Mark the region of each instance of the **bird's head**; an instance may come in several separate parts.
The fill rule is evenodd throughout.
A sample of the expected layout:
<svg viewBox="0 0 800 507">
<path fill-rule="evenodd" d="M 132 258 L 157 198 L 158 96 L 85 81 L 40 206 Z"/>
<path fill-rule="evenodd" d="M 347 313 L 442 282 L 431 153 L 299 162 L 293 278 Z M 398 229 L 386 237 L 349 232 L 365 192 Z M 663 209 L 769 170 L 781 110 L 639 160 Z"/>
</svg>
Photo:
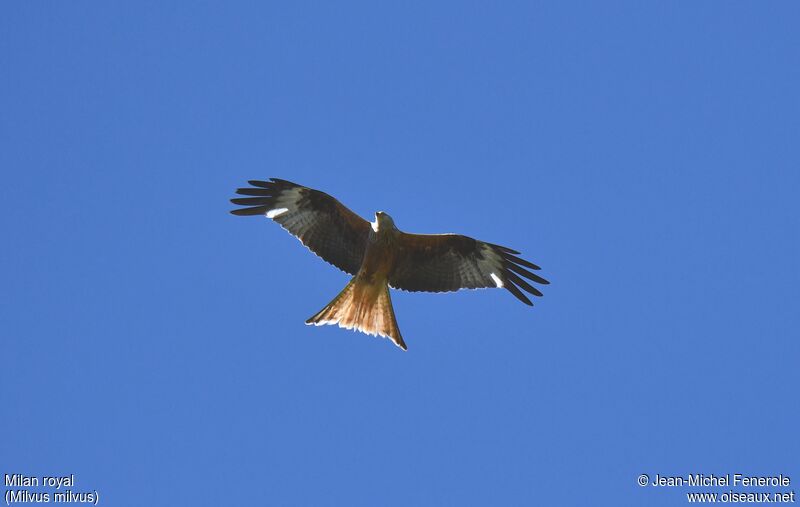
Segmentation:
<svg viewBox="0 0 800 507">
<path fill-rule="evenodd" d="M 381 211 L 375 212 L 375 222 L 371 223 L 373 229 L 376 233 L 380 230 L 389 230 L 395 228 L 394 222 L 392 218 L 386 213 Z"/>
</svg>

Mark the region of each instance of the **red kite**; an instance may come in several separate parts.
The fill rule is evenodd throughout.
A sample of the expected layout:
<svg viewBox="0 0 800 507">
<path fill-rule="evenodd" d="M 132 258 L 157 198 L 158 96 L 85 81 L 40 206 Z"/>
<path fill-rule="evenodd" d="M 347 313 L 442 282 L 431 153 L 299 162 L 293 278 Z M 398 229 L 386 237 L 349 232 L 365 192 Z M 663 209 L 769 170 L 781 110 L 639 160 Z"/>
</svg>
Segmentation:
<svg viewBox="0 0 800 507">
<path fill-rule="evenodd" d="M 231 211 L 235 216 L 263 215 L 277 222 L 323 260 L 354 276 L 342 291 L 325 307 L 305 322 L 314 325 L 337 324 L 341 327 L 390 338 L 399 348 L 407 349 L 399 330 L 391 302 L 389 287 L 406 291 L 449 292 L 465 288 L 504 288 L 525 304 L 533 304 L 520 288 L 535 296 L 543 295 L 524 278 L 543 285 L 550 282 L 526 269 L 540 270 L 538 266 L 517 256 L 519 251 L 456 234 L 408 234 L 397 229 L 392 218 L 384 212 L 376 212 L 374 222 L 366 221 L 326 193 L 272 177 L 270 181 L 249 181 L 251 188 L 239 188 L 236 193 L 252 197 L 230 199 L 232 203 L 246 207 Z"/>
</svg>

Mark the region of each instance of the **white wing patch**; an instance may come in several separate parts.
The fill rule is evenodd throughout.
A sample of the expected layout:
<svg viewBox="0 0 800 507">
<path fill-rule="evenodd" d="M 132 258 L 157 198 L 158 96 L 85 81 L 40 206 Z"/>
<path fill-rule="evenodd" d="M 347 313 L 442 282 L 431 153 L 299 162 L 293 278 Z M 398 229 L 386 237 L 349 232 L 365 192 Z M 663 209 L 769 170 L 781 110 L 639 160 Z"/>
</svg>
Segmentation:
<svg viewBox="0 0 800 507">
<path fill-rule="evenodd" d="M 272 219 L 289 211 L 297 209 L 297 203 L 301 196 L 300 187 L 298 187 L 285 190 L 278 195 L 275 200 L 274 208 L 266 212 L 266 217 Z"/>
<path fill-rule="evenodd" d="M 503 273 L 503 265 L 501 257 L 488 245 L 482 243 L 481 250 L 484 259 L 478 261 L 476 267 L 480 270 L 480 274 L 476 274 L 482 282 L 482 287 L 491 287 L 491 285 L 487 285 L 486 272 L 491 280 L 497 288 L 504 288 L 504 282 L 497 273 Z"/>
<path fill-rule="evenodd" d="M 277 209 L 272 209 L 268 211 L 267 210 L 266 216 L 267 218 L 272 219 L 277 216 L 288 211 L 288 208 L 275 208 Z"/>
<path fill-rule="evenodd" d="M 502 280 L 493 272 L 489 274 L 493 280 L 498 288 L 502 288 L 504 285 Z"/>
</svg>

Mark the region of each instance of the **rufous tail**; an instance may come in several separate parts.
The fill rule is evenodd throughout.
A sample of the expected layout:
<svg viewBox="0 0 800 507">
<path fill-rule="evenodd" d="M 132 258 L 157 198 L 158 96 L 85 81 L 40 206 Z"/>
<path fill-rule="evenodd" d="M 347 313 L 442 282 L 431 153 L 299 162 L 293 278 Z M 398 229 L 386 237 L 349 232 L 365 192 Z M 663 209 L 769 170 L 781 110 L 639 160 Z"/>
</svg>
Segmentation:
<svg viewBox="0 0 800 507">
<path fill-rule="evenodd" d="M 398 327 L 392 305 L 387 283 L 370 283 L 355 277 L 346 286 L 327 306 L 306 321 L 306 324 L 320 325 L 337 324 L 343 328 L 356 330 L 370 335 L 387 337 L 404 350 L 408 350 Z"/>
</svg>

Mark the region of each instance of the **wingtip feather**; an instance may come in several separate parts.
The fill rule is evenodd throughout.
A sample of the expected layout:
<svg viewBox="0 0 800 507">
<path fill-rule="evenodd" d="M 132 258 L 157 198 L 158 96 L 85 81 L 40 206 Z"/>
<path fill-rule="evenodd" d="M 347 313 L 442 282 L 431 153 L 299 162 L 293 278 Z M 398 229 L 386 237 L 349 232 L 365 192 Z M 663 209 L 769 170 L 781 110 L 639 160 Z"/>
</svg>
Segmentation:
<svg viewBox="0 0 800 507">
<path fill-rule="evenodd" d="M 540 276 L 533 273 L 518 265 L 508 261 L 505 265 L 506 269 L 514 272 L 519 275 L 523 276 L 535 282 L 539 283 L 543 285 L 547 285 L 550 283 L 548 281 Z"/>
<path fill-rule="evenodd" d="M 258 180 L 248 180 L 249 184 L 255 187 L 265 188 L 269 189 L 274 187 L 274 184 L 270 182 L 266 181 Z"/>
<path fill-rule="evenodd" d="M 533 295 L 538 297 L 542 297 L 543 293 L 520 277 L 511 271 L 507 271 L 505 275 L 509 281 L 515 284 L 520 287 L 524 290 Z"/>
<path fill-rule="evenodd" d="M 265 214 L 268 210 L 269 206 L 255 206 L 257 207 L 252 207 L 236 209 L 230 211 L 231 214 L 239 216 L 245 216 L 260 215 Z"/>
<path fill-rule="evenodd" d="M 522 302 L 530 306 L 533 306 L 533 304 L 528 297 L 523 294 L 521 290 L 509 281 L 504 286 L 509 292 Z"/>
</svg>

